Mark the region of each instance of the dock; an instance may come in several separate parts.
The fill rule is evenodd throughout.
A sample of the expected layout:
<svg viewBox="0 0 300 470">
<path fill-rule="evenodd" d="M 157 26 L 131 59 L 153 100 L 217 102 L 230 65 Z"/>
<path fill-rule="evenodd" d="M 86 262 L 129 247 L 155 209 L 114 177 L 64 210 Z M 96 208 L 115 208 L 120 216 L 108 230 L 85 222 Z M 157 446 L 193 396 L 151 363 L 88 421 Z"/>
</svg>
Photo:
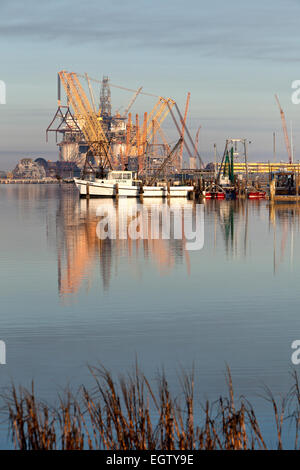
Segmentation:
<svg viewBox="0 0 300 470">
<path fill-rule="evenodd" d="M 14 179 L 2 178 L 4 179 L 0 179 L 0 184 L 60 184 L 62 183 L 67 184 L 72 182 L 62 180 L 52 179 L 28 179 L 30 178 L 22 179 Z"/>
</svg>

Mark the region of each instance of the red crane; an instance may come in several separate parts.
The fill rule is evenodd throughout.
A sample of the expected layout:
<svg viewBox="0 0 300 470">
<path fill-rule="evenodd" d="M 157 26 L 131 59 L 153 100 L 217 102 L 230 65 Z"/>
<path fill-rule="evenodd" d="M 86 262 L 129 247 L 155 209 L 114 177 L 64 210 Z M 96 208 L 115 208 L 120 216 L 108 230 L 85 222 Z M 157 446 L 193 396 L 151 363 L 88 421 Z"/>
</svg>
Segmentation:
<svg viewBox="0 0 300 470">
<path fill-rule="evenodd" d="M 282 126 L 284 135 L 285 143 L 288 155 L 289 162 L 290 164 L 293 163 L 292 158 L 292 153 L 288 135 L 285 117 L 285 115 L 281 107 L 277 94 L 275 94 L 275 98 L 277 102 L 280 112 L 280 114 L 282 122 Z"/>
</svg>

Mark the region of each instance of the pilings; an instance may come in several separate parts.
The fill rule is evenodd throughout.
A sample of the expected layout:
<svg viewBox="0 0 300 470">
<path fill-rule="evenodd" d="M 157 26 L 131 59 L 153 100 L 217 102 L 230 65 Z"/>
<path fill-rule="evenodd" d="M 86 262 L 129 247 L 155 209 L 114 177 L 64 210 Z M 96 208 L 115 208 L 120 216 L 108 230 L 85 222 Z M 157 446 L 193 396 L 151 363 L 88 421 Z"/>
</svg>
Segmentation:
<svg viewBox="0 0 300 470">
<path fill-rule="evenodd" d="M 271 180 L 269 185 L 270 189 L 270 201 L 273 202 L 274 202 L 275 198 L 275 179 L 274 179 L 272 180 Z"/>
<path fill-rule="evenodd" d="M 196 184 L 193 189 L 193 190 L 188 193 L 188 196 L 190 200 L 198 200 L 202 201 L 204 197 L 205 186 L 205 182 L 203 181 L 202 177 L 199 177 Z"/>
<path fill-rule="evenodd" d="M 141 182 L 140 181 L 139 188 L 139 197 L 141 201 L 143 201 L 143 197 L 144 193 L 143 183 Z"/>
<path fill-rule="evenodd" d="M 61 184 L 59 183 L 67 184 L 74 183 L 71 181 L 67 181 L 55 179 L 28 179 L 17 179 L 5 178 L 1 178 L 0 180 L 0 184 Z"/>
</svg>

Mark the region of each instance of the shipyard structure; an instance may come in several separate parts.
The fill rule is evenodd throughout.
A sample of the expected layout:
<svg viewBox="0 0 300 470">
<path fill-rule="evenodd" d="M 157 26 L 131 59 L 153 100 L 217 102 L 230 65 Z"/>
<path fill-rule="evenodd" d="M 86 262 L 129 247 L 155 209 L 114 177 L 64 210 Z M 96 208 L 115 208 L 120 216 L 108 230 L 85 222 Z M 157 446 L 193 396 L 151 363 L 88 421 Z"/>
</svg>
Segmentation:
<svg viewBox="0 0 300 470">
<path fill-rule="evenodd" d="M 142 119 L 137 113 L 134 117 L 130 111 L 137 98 L 141 94 L 149 94 L 142 92 L 142 87 L 136 90 L 124 89 L 133 92 L 133 94 L 126 108 L 122 113 L 118 110 L 113 113 L 111 99 L 111 85 L 108 77 L 104 76 L 101 82 L 78 74 L 61 71 L 58 76 L 58 108 L 51 122 L 46 131 L 47 137 L 50 132 L 55 133 L 59 151 L 59 162 L 74 162 L 77 167 L 83 169 L 87 166 L 92 169 L 100 166 L 118 169 L 125 169 L 146 174 L 153 174 L 164 165 L 163 174 L 177 173 L 182 166 L 183 143 L 177 147 L 177 152 L 168 159 L 172 149 L 164 132 L 161 125 L 175 103 L 172 99 L 151 95 L 158 99 L 152 111 L 143 113 Z M 64 107 L 61 103 L 61 83 L 63 83 L 67 97 L 67 103 Z M 92 80 L 100 85 L 98 102 L 96 99 L 91 84 Z M 85 78 L 88 86 L 89 94 L 89 99 L 78 79 Z M 185 126 L 185 121 L 178 124 L 173 113 L 174 122 L 179 126 L 179 135 Z"/>
<path fill-rule="evenodd" d="M 185 152 L 185 168 L 191 167 L 195 169 L 204 167 L 195 142 L 186 126 L 190 97 L 190 93 L 187 94 L 185 109 L 182 115 L 176 102 L 172 99 L 145 92 L 141 86 L 135 90 L 112 84 L 108 77 L 104 76 L 101 81 L 88 76 L 63 70 L 58 73 L 58 108 L 46 131 L 47 139 L 50 132 L 54 133 L 59 149 L 59 161 L 74 162 L 82 171 L 82 175 L 92 173 L 101 175 L 110 170 L 133 171 L 139 179 L 145 181 L 150 178 L 154 181 L 162 180 L 179 175 L 183 167 L 183 152 Z M 132 93 L 129 102 L 113 111 L 111 99 L 111 86 Z M 147 109 L 152 100 L 152 108 L 144 110 L 140 102 L 147 95 Z M 133 111 L 135 102 L 139 100 L 139 114 Z M 171 139 L 166 134 L 165 127 L 173 134 Z M 62 105 L 62 91 L 67 101 Z M 167 127 L 161 125 L 168 121 Z M 95 82 L 97 87 L 95 93 Z"/>
<path fill-rule="evenodd" d="M 199 135 L 201 126 L 199 126 L 193 139 L 186 125 L 190 99 L 190 92 L 187 96 L 184 112 L 181 113 L 177 104 L 173 99 L 145 92 L 142 86 L 135 90 L 112 84 L 107 75 L 100 80 L 76 73 L 63 70 L 58 73 L 57 90 L 57 109 L 46 131 L 46 141 L 50 133 L 55 134 L 58 151 L 58 161 L 54 162 L 41 158 L 33 159 L 23 158 L 12 171 L 1 175 L 0 180 L 9 179 L 65 179 L 91 174 L 102 178 L 105 172 L 113 170 L 134 172 L 138 180 L 155 184 L 159 181 L 169 181 L 173 179 L 197 182 L 201 178 L 223 184 L 226 178 L 233 182 L 236 178 L 245 177 L 246 181 L 251 175 L 270 174 L 289 171 L 300 173 L 300 164 L 294 162 L 293 147 L 289 140 L 284 113 L 276 96 L 280 112 L 289 162 L 272 163 L 262 162 L 250 162 L 247 153 L 248 139 L 240 138 L 232 138 L 226 140 L 223 156 L 219 155 L 214 143 L 214 160 L 205 166 L 198 151 Z M 126 97 L 126 104 L 113 110 L 111 95 L 111 87 L 130 92 L 130 99 Z M 140 102 L 147 95 L 147 108 L 152 98 L 154 106 L 145 111 Z M 274 161 L 276 156 L 275 133 L 273 133 L 273 145 Z M 138 100 L 138 109 L 143 111 L 138 114 L 133 111 Z M 173 135 L 171 139 L 166 134 L 166 129 Z"/>
</svg>

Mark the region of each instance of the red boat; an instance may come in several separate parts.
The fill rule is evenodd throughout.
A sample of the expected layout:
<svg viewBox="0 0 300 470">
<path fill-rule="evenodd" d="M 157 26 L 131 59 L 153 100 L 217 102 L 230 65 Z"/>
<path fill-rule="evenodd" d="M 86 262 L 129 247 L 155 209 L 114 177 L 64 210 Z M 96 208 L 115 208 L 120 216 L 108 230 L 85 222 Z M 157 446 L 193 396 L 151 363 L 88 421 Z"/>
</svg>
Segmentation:
<svg viewBox="0 0 300 470">
<path fill-rule="evenodd" d="M 250 191 L 248 194 L 248 199 L 265 199 L 266 195 L 266 192 L 264 191 Z"/>
<path fill-rule="evenodd" d="M 206 192 L 205 194 L 205 198 L 208 199 L 213 199 L 224 200 L 225 198 L 225 193 L 221 192 Z"/>
</svg>

